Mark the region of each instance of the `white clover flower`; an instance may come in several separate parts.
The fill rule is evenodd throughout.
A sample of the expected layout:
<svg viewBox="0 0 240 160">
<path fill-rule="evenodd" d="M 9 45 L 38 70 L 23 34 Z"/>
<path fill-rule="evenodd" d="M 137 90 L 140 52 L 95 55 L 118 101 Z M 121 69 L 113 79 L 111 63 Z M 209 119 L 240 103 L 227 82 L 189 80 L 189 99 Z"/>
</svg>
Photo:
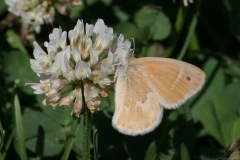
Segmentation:
<svg viewBox="0 0 240 160">
<path fill-rule="evenodd" d="M 31 89 L 32 87 L 35 91 L 32 93 L 37 94 L 43 94 L 47 92 L 48 92 L 48 91 L 50 87 L 51 86 L 47 83 L 27 83 L 25 84 L 31 86 Z"/>
<path fill-rule="evenodd" d="M 103 64 L 101 68 L 100 72 L 98 76 L 94 78 L 94 83 L 99 85 L 101 88 L 105 88 L 105 86 L 107 86 L 111 84 L 111 82 L 109 78 L 107 78 L 108 76 L 108 70 L 107 66 Z"/>
<path fill-rule="evenodd" d="M 91 73 L 91 69 L 86 62 L 85 62 L 81 60 L 79 60 L 75 67 L 75 74 L 77 78 L 78 79 L 83 80 L 87 78 L 89 78 L 89 77 Z"/>
<path fill-rule="evenodd" d="M 100 109 L 101 100 L 101 96 L 105 97 L 109 95 L 109 90 L 113 81 L 114 76 L 116 69 L 116 67 L 121 59 L 124 59 L 130 50 L 131 43 L 127 40 L 124 43 L 124 37 L 121 35 L 114 46 L 113 43 L 115 37 L 112 28 L 107 27 L 100 18 L 95 25 L 88 24 L 84 25 L 83 21 L 79 19 L 73 30 L 69 30 L 68 34 L 60 28 L 55 28 L 49 36 L 49 42 L 44 42 L 47 52 L 46 52 L 34 41 L 34 59 L 30 60 L 32 70 L 40 77 L 40 83 L 27 83 L 26 85 L 30 86 L 35 90 L 34 94 L 44 94 L 47 96 L 43 103 L 45 105 L 51 105 L 54 109 L 58 106 L 69 106 L 73 101 L 73 109 L 71 114 L 80 115 L 83 103 L 82 100 L 83 93 L 88 108 L 92 111 Z M 67 44 L 67 37 L 68 37 L 70 44 Z"/>
<path fill-rule="evenodd" d="M 76 91 L 76 96 L 72 112 L 71 111 L 71 115 L 74 114 L 78 116 L 79 116 L 82 108 L 82 92 L 81 94 L 82 90 L 81 88 L 77 88 Z"/>
<path fill-rule="evenodd" d="M 31 68 L 35 71 L 33 72 L 40 73 L 49 74 L 49 66 L 48 68 L 50 60 L 47 54 L 47 53 L 44 52 L 39 45 L 35 42 L 33 43 L 35 48 L 34 49 L 33 55 L 34 55 L 35 60 L 33 59 L 30 60 L 31 66 Z"/>
<path fill-rule="evenodd" d="M 20 17 L 23 24 L 27 26 L 31 31 L 35 30 L 38 34 L 41 30 L 41 26 L 45 23 L 52 23 L 54 20 L 55 12 L 56 8 L 61 14 L 65 14 L 65 12 L 62 12 L 60 8 L 62 8 L 67 8 L 63 6 L 74 6 L 79 5 L 81 4 L 80 0 L 69 1 L 61 2 L 61 4 L 57 1 L 39 0 L 5 0 L 5 3 L 9 6 L 8 11 Z M 60 7 L 59 8 L 59 3 L 60 5 Z"/>
<path fill-rule="evenodd" d="M 184 6 L 188 6 L 188 1 L 191 3 L 193 3 L 193 0 L 183 0 Z"/>
</svg>

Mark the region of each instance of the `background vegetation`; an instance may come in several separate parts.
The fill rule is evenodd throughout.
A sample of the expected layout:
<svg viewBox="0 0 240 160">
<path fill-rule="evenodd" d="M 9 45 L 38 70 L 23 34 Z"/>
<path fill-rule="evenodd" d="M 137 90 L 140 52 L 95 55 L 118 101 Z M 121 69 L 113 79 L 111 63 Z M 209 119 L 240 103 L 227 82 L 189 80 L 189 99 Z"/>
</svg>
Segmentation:
<svg viewBox="0 0 240 160">
<path fill-rule="evenodd" d="M 28 82 L 38 82 L 38 78 L 30 67 L 29 59 L 33 57 L 33 47 L 32 43 L 35 39 L 40 45 L 49 40 L 48 35 L 53 31 L 53 26 L 57 29 L 60 25 L 63 30 L 68 31 L 75 26 L 77 19 L 82 19 L 86 23 L 94 24 L 98 18 L 103 19 L 106 25 L 113 28 L 117 34 L 123 33 L 129 39 L 134 37 L 135 43 L 135 57 L 154 56 L 170 57 L 183 60 L 202 68 L 206 74 L 206 82 L 202 90 L 181 107 L 175 110 L 165 110 L 163 121 L 155 131 L 143 136 L 134 137 L 122 135 L 112 128 L 111 119 L 114 108 L 114 93 L 109 97 L 104 99 L 100 111 L 92 114 L 93 133 L 97 128 L 98 134 L 94 134 L 95 138 L 92 147 L 92 158 L 103 160 L 127 160 L 180 159 L 185 160 L 192 159 L 201 160 L 227 158 L 239 154 L 240 160 L 240 150 L 233 147 L 225 153 L 225 149 L 233 142 L 240 138 L 240 70 L 239 65 L 240 45 L 240 0 L 196 0 L 186 8 L 181 0 L 151 0 L 147 1 L 141 0 L 85 0 L 82 5 L 69 9 L 69 15 L 56 14 L 54 25 L 43 25 L 39 34 L 32 32 L 23 33 L 18 17 L 10 18 L 5 2 L 0 0 L 0 19 L 1 23 L 0 34 L 0 107 L 0 159 L 23 159 L 27 157 L 33 159 L 81 159 L 82 151 L 81 145 L 82 139 L 82 116 L 76 125 L 76 119 L 70 115 L 72 108 L 58 107 L 55 111 L 50 107 L 42 107 L 43 96 L 35 96 L 31 88 L 23 85 Z M 66 157 L 65 152 L 67 147 L 71 149 L 70 155 Z M 74 125 L 78 126 L 74 137 L 72 129 Z M 98 157 L 94 153 L 94 149 L 98 152 Z"/>
</svg>

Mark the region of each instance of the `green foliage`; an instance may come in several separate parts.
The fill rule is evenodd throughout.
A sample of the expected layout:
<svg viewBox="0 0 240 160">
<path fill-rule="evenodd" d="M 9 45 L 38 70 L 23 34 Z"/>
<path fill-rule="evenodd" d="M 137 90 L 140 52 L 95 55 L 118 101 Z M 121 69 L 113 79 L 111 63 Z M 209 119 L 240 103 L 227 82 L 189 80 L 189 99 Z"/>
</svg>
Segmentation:
<svg viewBox="0 0 240 160">
<path fill-rule="evenodd" d="M 16 127 L 16 141 L 15 141 L 17 144 L 17 151 L 18 149 L 20 159 L 27 159 L 27 157 L 25 145 L 25 139 L 23 126 L 21 112 L 19 101 L 17 96 L 15 96 L 14 99 L 14 119 Z"/>
<path fill-rule="evenodd" d="M 62 151 L 65 144 L 67 135 L 63 127 L 59 124 L 55 122 L 47 116 L 42 113 L 34 111 L 30 111 L 32 112 L 28 112 L 23 115 L 23 123 L 25 132 L 26 146 L 31 151 L 41 155 L 49 156 L 53 156 L 58 154 Z"/>
<path fill-rule="evenodd" d="M 236 126 L 239 120 L 237 113 L 239 113 L 239 108 L 240 100 L 238 95 L 240 88 L 240 83 L 232 83 L 221 91 L 219 96 L 210 103 L 205 104 L 205 108 L 200 111 L 200 120 L 204 126 L 206 130 L 207 131 L 222 145 L 226 147 L 239 136 L 240 130 L 240 128 Z"/>
<path fill-rule="evenodd" d="M 75 7 L 68 7 L 69 11 L 67 15 L 57 14 L 53 25 L 42 25 L 40 34 L 33 33 L 22 26 L 17 16 L 12 19 L 4 2 L 0 0 L 0 34 L 0 98 L 0 159 L 82 159 L 83 153 L 83 119 L 81 114 L 79 119 L 71 115 L 72 106 L 66 107 L 58 107 L 54 110 L 49 106 L 43 108 L 42 103 L 45 96 L 33 94 L 33 90 L 24 84 L 31 82 L 38 83 L 39 79 L 31 69 L 29 60 L 33 58 L 33 48 L 32 41 L 36 41 L 42 46 L 49 36 L 53 28 L 61 27 L 64 31 L 68 31 L 75 26 L 77 19 L 82 19 L 86 23 L 95 23 L 98 18 L 103 19 L 106 25 L 113 28 L 116 35 L 122 34 L 129 39 L 134 38 L 135 48 L 134 54 L 138 57 L 151 56 L 157 56 L 181 59 L 202 68 L 206 75 L 206 81 L 202 90 L 190 99 L 181 107 L 175 110 L 165 110 L 162 122 L 154 131 L 146 135 L 133 137 L 120 134 L 111 126 L 111 120 L 114 109 L 114 91 L 108 97 L 103 99 L 100 111 L 92 114 L 92 131 L 96 129 L 95 139 L 90 146 L 92 159 L 107 160 L 179 160 L 197 159 L 195 160 L 233 159 L 239 155 L 240 121 L 240 41 L 240 17 L 240 5 L 239 0 L 228 1 L 224 0 L 197 0 L 186 8 L 181 0 L 177 0 L 174 4 L 172 0 L 134 1 L 124 0 L 120 1 L 106 0 L 102 1 L 92 0 L 85 0 L 82 5 Z"/>
</svg>

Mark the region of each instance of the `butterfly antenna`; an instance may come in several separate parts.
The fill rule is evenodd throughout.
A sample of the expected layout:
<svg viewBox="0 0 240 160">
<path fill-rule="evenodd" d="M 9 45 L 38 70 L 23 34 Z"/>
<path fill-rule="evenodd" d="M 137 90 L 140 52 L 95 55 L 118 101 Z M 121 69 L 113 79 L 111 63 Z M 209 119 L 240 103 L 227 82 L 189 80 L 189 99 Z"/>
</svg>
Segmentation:
<svg viewBox="0 0 240 160">
<path fill-rule="evenodd" d="M 132 51 L 134 55 L 135 47 L 135 41 L 133 37 L 131 38 L 133 42 L 133 48 Z"/>
<path fill-rule="evenodd" d="M 53 23 L 51 21 L 50 23 L 54 30 L 55 27 Z"/>
</svg>

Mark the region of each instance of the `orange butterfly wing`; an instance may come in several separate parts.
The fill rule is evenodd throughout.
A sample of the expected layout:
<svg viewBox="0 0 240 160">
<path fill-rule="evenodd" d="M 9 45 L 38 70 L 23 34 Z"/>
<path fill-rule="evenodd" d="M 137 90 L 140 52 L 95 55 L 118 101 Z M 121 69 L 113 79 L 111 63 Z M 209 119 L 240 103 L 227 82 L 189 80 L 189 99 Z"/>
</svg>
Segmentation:
<svg viewBox="0 0 240 160">
<path fill-rule="evenodd" d="M 131 60 L 123 69 L 120 73 L 121 73 L 117 80 L 115 98 L 115 110 L 112 122 L 114 128 L 125 134 L 132 135 L 144 134 L 151 131 L 161 122 L 163 111 L 163 107 L 168 109 L 175 108 L 183 103 L 201 88 L 205 79 L 205 74 L 198 68 L 190 64 L 181 61 L 165 58 L 140 58 Z"/>
</svg>

